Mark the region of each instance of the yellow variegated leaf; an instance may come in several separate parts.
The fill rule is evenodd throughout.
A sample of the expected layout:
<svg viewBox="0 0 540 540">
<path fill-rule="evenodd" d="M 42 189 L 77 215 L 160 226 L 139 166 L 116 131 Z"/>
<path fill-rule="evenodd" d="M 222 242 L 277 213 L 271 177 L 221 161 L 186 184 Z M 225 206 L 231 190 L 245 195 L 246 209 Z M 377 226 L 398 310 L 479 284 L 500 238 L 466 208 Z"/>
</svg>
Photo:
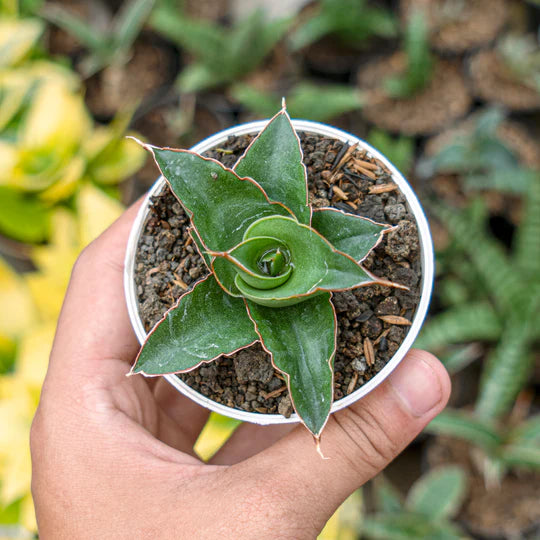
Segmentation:
<svg viewBox="0 0 540 540">
<path fill-rule="evenodd" d="M 77 198 L 77 205 L 79 220 L 79 240 L 81 249 L 96 238 L 120 216 L 124 209 L 120 203 L 106 194 L 101 190 L 90 183 L 84 183 L 80 189 Z"/>
<path fill-rule="evenodd" d="M 236 420 L 222 416 L 216 413 L 211 413 L 210 417 L 199 437 L 194 447 L 195 452 L 205 461 L 211 458 L 216 452 L 227 440 L 239 424 L 240 422 Z"/>
<path fill-rule="evenodd" d="M 80 144 L 82 139 L 91 130 L 91 121 L 81 95 L 73 92 L 62 82 L 55 80 L 46 80 L 38 89 L 22 128 L 20 142 L 24 149 L 45 149 L 58 155 L 61 159 L 69 157 Z"/>
<path fill-rule="evenodd" d="M 37 268 L 36 272 L 25 274 L 24 278 L 29 286 L 34 302 L 43 320 L 57 320 L 69 280 L 72 267 L 80 250 L 80 245 L 75 217 L 71 212 L 63 209 L 57 209 L 53 215 L 51 240 L 49 244 L 33 248 L 32 258 Z"/>
<path fill-rule="evenodd" d="M 47 82 L 56 82 L 62 84 L 68 91 L 77 92 L 81 87 L 81 81 L 79 75 L 73 70 L 66 66 L 46 60 L 37 60 L 26 63 L 21 67 L 17 68 L 16 73 L 25 78 L 30 84 Z"/>
<path fill-rule="evenodd" d="M 0 333 L 0 355 L 10 353 L 13 349 L 15 345 L 15 344 L 14 340 L 5 334 Z"/>
<path fill-rule="evenodd" d="M 10 184 L 14 169 L 17 163 L 18 156 L 16 148 L 11 144 L 0 140 L 0 185 L 5 185 Z"/>
<path fill-rule="evenodd" d="M 363 499 L 361 491 L 357 491 L 348 498 L 342 504 L 330 519 L 318 537 L 318 540 L 356 540 L 360 529 L 363 513 Z"/>
<path fill-rule="evenodd" d="M 13 66 L 24 58 L 30 51 L 43 31 L 44 23 L 38 19 L 27 19 L 23 20 L 11 19 L 2 19 L 0 22 L 0 67 Z"/>
<path fill-rule="evenodd" d="M 78 182 L 82 179 L 85 166 L 85 162 L 83 158 L 77 155 L 72 158 L 61 172 L 61 177 L 52 185 L 40 194 L 40 198 L 45 201 L 50 203 L 54 203 L 67 198 L 74 194 L 76 190 Z"/>
<path fill-rule="evenodd" d="M 0 333 L 11 338 L 19 336 L 31 326 L 36 320 L 37 315 L 30 292 L 23 279 L 16 274 L 4 260 L 0 257 L 0 305 L 3 307 L 0 310 Z"/>
<path fill-rule="evenodd" d="M 30 86 L 30 80 L 26 77 L 22 76 L 21 70 L 7 70 L 5 71 L 0 71 L 0 132 L 10 122 L 20 109 L 23 103 Z"/>
<path fill-rule="evenodd" d="M 95 159 L 103 152 L 107 151 L 107 147 L 115 143 L 115 141 L 123 137 L 131 121 L 134 111 L 132 108 L 118 112 L 112 121 L 106 126 L 99 126 L 95 128 L 92 134 L 83 141 L 82 146 L 83 153 L 89 162 Z"/>
<path fill-rule="evenodd" d="M 0 489 L 0 505 L 5 506 L 27 494 L 30 490 L 31 470 L 30 457 L 28 439 L 31 422 L 38 403 L 39 394 L 22 380 L 18 375 L 0 376 L 0 424 L 2 428 L 0 432 L 0 460 L 2 475 L 2 483 Z"/>
<path fill-rule="evenodd" d="M 39 272 L 35 272 L 25 276 L 28 285 L 41 318 L 45 320 L 55 320 L 59 315 L 66 289 L 67 283 L 60 280 L 55 275 L 45 274 Z"/>
<path fill-rule="evenodd" d="M 21 378 L 22 381 L 29 385 L 29 388 L 40 389 L 44 379 L 48 365 L 48 361 L 54 337 L 56 325 L 56 321 L 52 320 L 37 327 L 34 327 L 24 335 L 20 342 L 15 375 Z"/>
<path fill-rule="evenodd" d="M 115 144 L 98 156 L 90 166 L 88 172 L 94 182 L 101 184 L 116 184 L 139 170 L 146 160 L 147 154 L 143 148 L 130 139 L 123 138 L 115 141 Z"/>
<path fill-rule="evenodd" d="M 0 504 L 7 506 L 29 492 L 31 479 L 31 467 L 30 450 L 28 444 L 27 438 L 25 438 L 25 443 L 23 444 L 13 442 L 14 447 L 12 452 L 4 457 L 5 470 L 2 476 L 2 483 L 0 489 Z"/>
<path fill-rule="evenodd" d="M 37 532 L 37 525 L 33 500 L 31 493 L 26 494 L 21 501 L 21 507 L 20 524 L 27 530 L 33 532 Z"/>
</svg>

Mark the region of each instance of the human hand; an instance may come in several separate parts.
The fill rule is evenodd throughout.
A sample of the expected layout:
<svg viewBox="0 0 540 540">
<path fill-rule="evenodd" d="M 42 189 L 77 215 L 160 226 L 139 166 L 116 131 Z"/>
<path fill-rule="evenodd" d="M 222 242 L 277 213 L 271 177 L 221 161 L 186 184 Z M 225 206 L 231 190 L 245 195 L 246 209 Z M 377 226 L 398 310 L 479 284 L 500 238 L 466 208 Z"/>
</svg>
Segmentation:
<svg viewBox="0 0 540 540">
<path fill-rule="evenodd" d="M 181 395 L 163 379 L 146 379 L 141 376 L 125 377 L 139 347 L 129 323 L 123 292 L 123 260 L 128 236 L 137 208 L 133 206 L 104 234 L 83 251 L 74 268 L 59 322 L 40 403 L 31 430 L 33 472 L 32 489 L 41 539 L 175 538 L 314 539 L 343 500 L 387 465 L 446 404 L 450 390 L 449 377 L 441 364 L 431 354 L 413 349 L 389 377 L 364 399 L 331 416 L 320 443 L 327 459 L 322 460 L 308 431 L 302 426 L 263 427 L 243 423 L 208 465 L 199 460 L 192 448 L 207 419 L 208 412 Z"/>
</svg>

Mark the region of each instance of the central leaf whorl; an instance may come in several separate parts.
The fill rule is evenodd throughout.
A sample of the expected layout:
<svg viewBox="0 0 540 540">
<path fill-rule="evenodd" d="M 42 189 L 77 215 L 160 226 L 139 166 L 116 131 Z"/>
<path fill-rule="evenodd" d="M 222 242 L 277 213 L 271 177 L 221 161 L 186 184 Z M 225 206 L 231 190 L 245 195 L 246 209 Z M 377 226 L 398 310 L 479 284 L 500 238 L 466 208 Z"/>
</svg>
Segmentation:
<svg viewBox="0 0 540 540">
<path fill-rule="evenodd" d="M 271 277 L 275 277 L 283 273 L 288 263 L 286 252 L 279 247 L 265 252 L 259 259 L 257 264 L 263 273 Z"/>
<path fill-rule="evenodd" d="M 238 264 L 236 265 L 237 275 L 244 283 L 257 290 L 269 290 L 274 289 L 282 285 L 290 278 L 293 268 L 290 251 L 287 245 L 279 239 L 268 236 L 256 236 L 251 238 L 247 238 L 234 249 L 234 256 Z"/>
</svg>

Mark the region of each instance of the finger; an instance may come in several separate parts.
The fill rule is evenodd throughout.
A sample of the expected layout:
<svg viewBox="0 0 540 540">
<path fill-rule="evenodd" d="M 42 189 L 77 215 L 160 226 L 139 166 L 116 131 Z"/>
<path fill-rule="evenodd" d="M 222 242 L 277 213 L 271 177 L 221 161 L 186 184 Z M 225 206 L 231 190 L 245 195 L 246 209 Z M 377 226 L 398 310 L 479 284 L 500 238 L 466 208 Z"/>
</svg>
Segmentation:
<svg viewBox="0 0 540 540">
<path fill-rule="evenodd" d="M 74 374 L 90 377 L 102 372 L 105 365 L 112 366 L 116 369 L 126 369 L 116 362 L 102 362 L 101 359 L 112 359 L 130 363 L 138 351 L 139 345 L 132 329 L 128 315 L 124 294 L 123 281 L 124 259 L 128 236 L 140 204 L 137 203 L 130 208 L 108 229 L 82 252 L 74 267 L 60 316 L 51 359 L 50 372 L 60 371 L 69 376 Z"/>
<path fill-rule="evenodd" d="M 295 429 L 296 425 L 292 424 L 262 426 L 245 423 L 240 425 L 217 453 L 212 458 L 209 463 L 215 465 L 231 465 L 242 461 L 251 457 L 267 448 Z"/>
<path fill-rule="evenodd" d="M 181 450 L 186 450 L 186 446 L 192 448 L 200 434 L 209 417 L 210 411 L 200 406 L 185 396 L 181 394 L 164 378 L 160 378 L 157 383 L 154 389 L 154 394 L 156 402 L 161 410 L 172 422 L 167 424 L 162 424 L 162 430 L 173 430 L 177 433 L 161 433 L 160 439 L 167 438 L 168 442 L 174 440 L 179 431 L 182 435 L 182 446 Z"/>
<path fill-rule="evenodd" d="M 274 485 L 280 486 L 278 504 L 283 505 L 283 501 L 294 503 L 299 522 L 312 524 L 315 530 L 320 529 L 345 498 L 380 471 L 404 449 L 435 415 L 444 408 L 450 393 L 450 382 L 447 372 L 439 361 L 429 353 L 413 350 L 407 356 L 385 381 L 363 399 L 349 407 L 332 415 L 323 433 L 321 445 L 326 459 L 322 459 L 316 451 L 313 439 L 306 429 L 300 426 L 269 449 L 236 466 L 242 472 L 250 477 L 257 475 L 265 477 L 271 472 Z"/>
</svg>

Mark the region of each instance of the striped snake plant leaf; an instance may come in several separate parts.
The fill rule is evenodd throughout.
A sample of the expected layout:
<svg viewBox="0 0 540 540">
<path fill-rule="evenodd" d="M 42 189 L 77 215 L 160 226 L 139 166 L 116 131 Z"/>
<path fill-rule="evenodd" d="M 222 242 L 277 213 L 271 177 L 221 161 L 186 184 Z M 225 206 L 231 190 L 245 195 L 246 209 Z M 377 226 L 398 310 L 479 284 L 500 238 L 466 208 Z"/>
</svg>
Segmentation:
<svg viewBox="0 0 540 540">
<path fill-rule="evenodd" d="M 498 432 L 490 421 L 484 421 L 465 411 L 447 408 L 431 421 L 425 429 L 428 433 L 446 435 L 462 439 L 470 442 L 475 445 L 480 447 L 489 452 L 501 444 L 502 440 Z"/>
<path fill-rule="evenodd" d="M 472 341 L 495 341 L 500 337 L 502 326 L 495 310 L 488 302 L 479 302 L 461 305 L 448 309 L 430 319 L 422 329 L 420 334 L 415 343 L 416 347 L 432 350 L 443 348 L 451 344 L 464 343 Z"/>
<path fill-rule="evenodd" d="M 483 419 L 490 420 L 498 418 L 508 412 L 512 406 L 517 395 L 527 380 L 533 366 L 533 356 L 529 349 L 531 332 L 530 324 L 532 317 L 514 317 L 504 328 L 501 338 L 497 346 L 488 357 L 486 366 L 481 377 L 479 392 L 475 407 L 476 414 Z"/>
</svg>

